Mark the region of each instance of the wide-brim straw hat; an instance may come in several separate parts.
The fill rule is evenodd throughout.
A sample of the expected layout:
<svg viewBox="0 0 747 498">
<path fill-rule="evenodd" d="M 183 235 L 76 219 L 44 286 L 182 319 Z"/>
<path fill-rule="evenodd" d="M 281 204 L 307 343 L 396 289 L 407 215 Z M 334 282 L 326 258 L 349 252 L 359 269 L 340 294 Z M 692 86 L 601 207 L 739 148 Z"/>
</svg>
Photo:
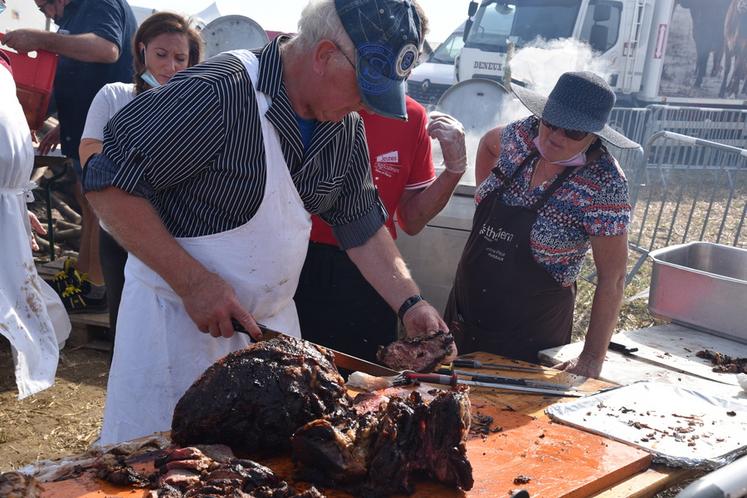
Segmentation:
<svg viewBox="0 0 747 498">
<path fill-rule="evenodd" d="M 517 85 L 512 85 L 512 91 L 521 102 L 535 115 L 558 127 L 573 130 L 579 130 L 592 133 L 618 148 L 629 149 L 640 148 L 639 144 L 611 128 L 607 123 L 616 99 L 614 93 L 606 82 L 593 72 L 569 72 L 562 74 L 549 96 L 546 97 L 536 92 Z"/>
</svg>

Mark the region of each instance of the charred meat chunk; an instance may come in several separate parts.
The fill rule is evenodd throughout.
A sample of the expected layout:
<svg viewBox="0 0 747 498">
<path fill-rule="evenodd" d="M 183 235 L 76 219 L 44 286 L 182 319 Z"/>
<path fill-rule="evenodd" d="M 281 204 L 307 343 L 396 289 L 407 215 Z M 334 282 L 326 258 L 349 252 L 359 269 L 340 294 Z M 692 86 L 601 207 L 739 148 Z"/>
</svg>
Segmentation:
<svg viewBox="0 0 747 498">
<path fill-rule="evenodd" d="M 412 493 L 414 489 L 412 478 L 417 473 L 423 473 L 444 483 L 467 490 L 473 486 L 472 468 L 466 457 L 465 441 L 470 422 L 469 400 L 465 391 L 439 393 L 427 406 L 417 392 L 413 392 L 408 399 L 393 398 L 376 412 L 354 414 L 347 420 L 336 425 L 327 420 L 316 420 L 299 429 L 294 435 L 292 456 L 297 465 L 299 476 L 321 484 L 335 483 L 357 496 L 376 497 L 401 492 Z"/>
<path fill-rule="evenodd" d="M 346 391 L 343 379 L 335 367 L 333 354 L 304 340 L 287 337 L 280 337 L 252 345 L 248 348 L 229 354 L 210 367 L 185 393 L 175 408 L 172 423 L 172 440 L 181 446 L 220 443 L 229 445 L 236 450 L 253 451 L 264 450 L 276 452 L 290 447 L 290 437 L 297 428 L 313 420 L 323 418 L 338 419 L 350 409 L 352 402 Z"/>
<path fill-rule="evenodd" d="M 747 358 L 732 358 L 731 356 L 718 352 L 707 350 L 697 351 L 696 356 L 702 358 L 710 360 L 713 365 L 715 365 L 712 370 L 719 373 L 747 373 Z"/>
<path fill-rule="evenodd" d="M 149 498 L 197 498 L 222 497 L 245 498 L 324 498 L 314 487 L 305 492 L 298 492 L 277 476 L 268 468 L 250 460 L 238 459 L 229 455 L 225 448 L 202 447 L 206 451 L 222 457 L 223 461 L 213 460 L 196 447 L 173 448 L 165 451 L 155 462 L 161 476 L 158 489 L 150 492 Z"/>
<path fill-rule="evenodd" d="M 0 497 L 7 498 L 41 498 L 43 489 L 39 483 L 33 477 L 17 472 L 7 472 L 5 473 L 0 473 Z"/>
<path fill-rule="evenodd" d="M 130 466 L 124 455 L 117 455 L 110 453 L 105 453 L 95 462 L 96 476 L 118 486 L 141 488 L 145 488 L 151 486 L 151 480 L 150 476 L 140 473 Z"/>
<path fill-rule="evenodd" d="M 376 358 L 382 363 L 392 369 L 400 371 L 405 370 L 413 370 L 417 372 L 432 372 L 439 364 L 452 361 L 457 355 L 456 347 L 452 333 L 439 331 L 434 334 L 399 340 L 385 346 L 380 347 Z"/>
</svg>

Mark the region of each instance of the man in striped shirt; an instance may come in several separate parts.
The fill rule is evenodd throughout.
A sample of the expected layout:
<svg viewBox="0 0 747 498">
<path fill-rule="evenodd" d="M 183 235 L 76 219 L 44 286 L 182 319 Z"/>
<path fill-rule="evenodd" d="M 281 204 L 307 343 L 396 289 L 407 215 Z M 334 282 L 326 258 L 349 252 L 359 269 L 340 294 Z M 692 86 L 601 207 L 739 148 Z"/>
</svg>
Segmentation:
<svg viewBox="0 0 747 498">
<path fill-rule="evenodd" d="M 303 12 L 296 38 L 280 37 L 258 52 L 239 51 L 222 54 L 174 76 L 168 85 L 142 94 L 115 116 L 105 128 L 103 153 L 88 160 L 85 182 L 89 200 L 117 238 L 133 257 L 128 260 L 101 443 L 105 444 L 169 428 L 171 410 L 182 393 L 206 367 L 226 353 L 248 344 L 244 336 L 235 337 L 231 319 L 237 320 L 257 339 L 261 334 L 256 322 L 299 336 L 298 321 L 292 299 L 308 243 L 311 212 L 330 224 L 338 241 L 369 282 L 400 315 L 410 336 L 447 328 L 437 311 L 423 300 L 384 224 L 387 215 L 372 184 L 363 124 L 356 110 L 365 107 L 388 117 L 406 119 L 404 82 L 416 59 L 420 47 L 419 18 L 410 0 L 312 0 Z M 142 421 L 144 412 L 153 420 Z"/>
</svg>

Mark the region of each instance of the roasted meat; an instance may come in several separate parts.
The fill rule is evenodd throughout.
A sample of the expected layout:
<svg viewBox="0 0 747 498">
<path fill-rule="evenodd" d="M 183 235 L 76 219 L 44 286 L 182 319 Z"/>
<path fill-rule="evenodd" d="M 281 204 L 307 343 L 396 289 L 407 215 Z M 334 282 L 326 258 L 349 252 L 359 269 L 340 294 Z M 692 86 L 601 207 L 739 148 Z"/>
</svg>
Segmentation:
<svg viewBox="0 0 747 498">
<path fill-rule="evenodd" d="M 335 420 L 345 415 L 351 408 L 352 402 L 346 391 L 343 378 L 338 373 L 331 353 L 306 341 L 289 337 L 282 337 L 258 343 L 228 355 L 213 365 L 193 384 L 179 401 L 174 411 L 172 426 L 172 439 L 181 446 L 220 443 L 229 445 L 235 450 L 254 451 L 265 450 L 276 451 L 289 448 L 291 435 L 299 427 L 315 419 L 326 418 Z"/>
<path fill-rule="evenodd" d="M 124 455 L 115 455 L 111 453 L 106 453 L 99 458 L 94 465 L 97 477 L 119 486 L 127 486 L 139 488 L 146 488 L 151 484 L 149 476 L 137 472 L 128 462 Z"/>
<path fill-rule="evenodd" d="M 713 365 L 715 365 L 712 370 L 719 373 L 743 373 L 747 374 L 747 358 L 740 358 L 734 357 L 718 352 L 707 350 L 697 351 L 696 356 L 702 358 L 710 360 Z"/>
<path fill-rule="evenodd" d="M 293 436 L 293 459 L 298 464 L 300 477 L 322 484 L 333 483 L 346 489 L 357 496 L 376 497 L 400 492 L 411 493 L 414 489 L 412 478 L 417 473 L 423 473 L 446 484 L 468 490 L 473 486 L 472 468 L 466 457 L 465 441 L 470 422 L 469 399 L 465 392 L 441 392 L 427 406 L 417 392 L 413 392 L 408 399 L 393 398 L 377 411 L 355 415 L 336 425 L 327 420 L 316 420 L 299 429 Z"/>
<path fill-rule="evenodd" d="M 430 335 L 402 339 L 385 346 L 380 347 L 377 356 L 379 361 L 390 368 L 400 371 L 405 370 L 413 370 L 417 372 L 432 372 L 439 364 L 452 361 L 457 355 L 457 351 L 453 336 L 448 332 L 440 331 Z"/>
<path fill-rule="evenodd" d="M 155 462 L 160 476 L 158 480 L 158 488 L 150 492 L 149 498 L 192 498 L 221 497 L 244 498 L 324 498 L 314 487 L 304 492 L 297 491 L 276 475 L 270 469 L 250 460 L 236 458 L 226 449 L 205 448 L 207 453 L 212 453 L 220 456 L 221 461 L 215 460 L 196 447 L 167 449 Z"/>
<path fill-rule="evenodd" d="M 16 472 L 8 472 L 6 473 L 0 473 L 0 497 L 5 498 L 41 498 L 43 489 L 40 484 L 32 477 Z"/>
<path fill-rule="evenodd" d="M 180 445 L 224 443 L 243 453 L 277 452 L 290 447 L 299 477 L 320 484 L 344 488 L 359 496 L 381 496 L 397 492 L 413 492 L 412 474 L 424 473 L 440 481 L 466 490 L 472 487 L 472 470 L 467 458 L 464 442 L 469 426 L 469 401 L 465 391 L 440 393 L 427 405 L 417 392 L 406 398 L 366 395 L 353 403 L 328 351 L 305 341 L 286 337 L 278 337 L 228 355 L 209 368 L 190 388 L 178 402 L 173 416 L 172 439 Z M 270 470 L 253 463 L 232 459 L 216 467 L 211 459 L 194 448 L 181 448 L 158 460 L 162 485 L 204 495 L 241 496 L 252 486 L 251 494 L 258 497 L 295 496 L 267 474 Z M 441 361 L 450 342 L 441 337 L 442 353 L 435 362 Z M 265 493 L 262 483 L 268 483 L 272 492 Z"/>
</svg>

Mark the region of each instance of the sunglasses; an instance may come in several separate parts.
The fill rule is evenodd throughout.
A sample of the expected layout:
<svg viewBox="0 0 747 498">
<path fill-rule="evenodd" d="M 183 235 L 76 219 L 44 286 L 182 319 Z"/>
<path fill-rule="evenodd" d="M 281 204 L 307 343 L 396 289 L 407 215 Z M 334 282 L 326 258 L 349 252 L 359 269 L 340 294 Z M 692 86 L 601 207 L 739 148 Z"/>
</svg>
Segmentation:
<svg viewBox="0 0 747 498">
<path fill-rule="evenodd" d="M 579 141 L 587 137 L 589 133 L 584 131 L 567 129 L 556 126 L 550 123 L 544 119 L 541 119 L 541 122 L 544 126 L 553 131 L 560 129 L 566 137 L 570 139 L 575 141 Z"/>
</svg>

